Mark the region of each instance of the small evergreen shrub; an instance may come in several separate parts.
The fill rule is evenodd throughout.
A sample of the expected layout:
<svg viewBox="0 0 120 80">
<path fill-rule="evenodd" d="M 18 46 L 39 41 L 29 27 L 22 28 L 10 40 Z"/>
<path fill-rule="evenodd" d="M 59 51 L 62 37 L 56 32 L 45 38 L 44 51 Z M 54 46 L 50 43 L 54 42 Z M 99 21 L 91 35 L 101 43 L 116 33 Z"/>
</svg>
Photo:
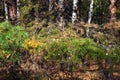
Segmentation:
<svg viewBox="0 0 120 80">
<path fill-rule="evenodd" d="M 54 39 L 54 41 L 51 41 L 49 45 L 48 43 L 47 49 L 48 53 L 46 57 L 48 58 L 46 59 L 58 60 L 60 61 L 65 60 L 69 62 L 71 62 L 80 63 L 83 59 L 88 60 L 92 60 L 90 59 L 94 60 L 98 60 L 105 59 L 106 57 L 105 51 L 102 49 L 98 47 L 97 46 L 93 41 L 94 40 L 92 40 L 88 38 L 82 39 L 84 38 L 63 38 L 61 39 Z"/>
<path fill-rule="evenodd" d="M 7 22 L 0 23 L 0 59 L 4 60 L 8 60 L 15 61 L 19 59 L 20 58 L 18 58 L 20 54 L 20 50 L 23 48 L 23 44 L 25 39 L 28 38 L 29 35 L 28 34 L 23 27 L 18 26 L 14 26 L 10 24 L 10 23 L 6 21 Z"/>
<path fill-rule="evenodd" d="M 120 46 L 116 46 L 115 48 L 111 49 L 110 53 L 107 55 L 107 59 L 112 63 L 114 64 L 115 63 L 119 63 L 120 61 Z"/>
<path fill-rule="evenodd" d="M 47 48 L 48 54 L 46 57 L 47 59 L 54 60 L 58 60 L 62 61 L 62 59 L 66 59 L 65 56 L 68 52 L 67 47 L 68 49 L 68 44 L 65 42 L 59 39 L 53 39 L 53 41 L 47 44 Z"/>
</svg>

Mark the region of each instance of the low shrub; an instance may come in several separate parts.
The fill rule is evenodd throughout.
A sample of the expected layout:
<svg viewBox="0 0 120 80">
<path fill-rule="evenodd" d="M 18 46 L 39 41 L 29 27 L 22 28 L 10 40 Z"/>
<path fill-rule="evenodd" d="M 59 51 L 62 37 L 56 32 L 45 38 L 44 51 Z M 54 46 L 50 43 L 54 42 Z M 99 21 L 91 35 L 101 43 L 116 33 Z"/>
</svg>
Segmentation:
<svg viewBox="0 0 120 80">
<path fill-rule="evenodd" d="M 15 61 L 19 59 L 20 58 L 18 58 L 20 54 L 20 50 L 23 48 L 23 44 L 25 39 L 28 38 L 29 35 L 28 34 L 23 27 L 18 26 L 14 26 L 10 24 L 10 23 L 6 21 L 7 22 L 0 23 L 0 59 L 5 60 L 9 60 L 14 62 Z"/>
<path fill-rule="evenodd" d="M 115 48 L 111 49 L 111 50 L 107 56 L 107 58 L 109 61 L 110 62 L 113 64 L 119 63 L 120 61 L 120 46 L 116 46 Z"/>
<path fill-rule="evenodd" d="M 44 44 L 36 39 L 35 38 L 35 37 L 30 38 L 32 39 L 26 39 L 24 43 L 24 48 L 30 53 L 34 53 L 32 54 L 39 53 L 39 51 L 43 50 L 42 49 L 42 48 L 44 45 Z M 41 50 L 40 50 L 40 49 L 41 49 Z"/>
<path fill-rule="evenodd" d="M 47 59 L 57 60 L 61 61 L 64 60 L 69 62 L 73 62 L 77 63 L 75 62 L 79 63 L 82 62 L 83 59 L 88 60 L 92 60 L 90 59 L 94 60 L 98 60 L 105 59 L 106 57 L 105 51 L 102 49 L 98 47 L 97 46 L 93 41 L 94 40 L 92 40 L 88 38 L 82 39 L 84 38 L 70 38 L 72 39 L 68 38 L 64 38 L 60 39 L 55 39 L 55 40 L 50 42 L 50 45 L 49 43 L 47 49 L 48 53 L 46 57 L 47 57 Z"/>
<path fill-rule="evenodd" d="M 51 41 L 51 42 L 47 44 L 47 48 L 48 54 L 46 57 L 47 59 L 54 60 L 58 60 L 62 61 L 64 57 L 64 55 L 68 53 L 68 50 L 67 49 L 69 45 L 65 42 L 60 39 L 53 39 L 53 41 Z"/>
</svg>

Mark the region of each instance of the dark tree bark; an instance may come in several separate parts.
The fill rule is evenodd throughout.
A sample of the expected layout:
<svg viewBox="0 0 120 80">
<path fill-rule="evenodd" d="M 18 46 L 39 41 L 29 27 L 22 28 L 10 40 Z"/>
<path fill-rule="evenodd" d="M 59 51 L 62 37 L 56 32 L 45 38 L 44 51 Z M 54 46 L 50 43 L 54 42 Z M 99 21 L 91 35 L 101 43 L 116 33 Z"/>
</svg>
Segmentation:
<svg viewBox="0 0 120 80">
<path fill-rule="evenodd" d="M 110 0 L 111 3 L 109 7 L 110 11 L 111 19 L 110 17 L 110 22 L 112 22 L 116 21 L 116 8 L 117 10 L 116 5 L 116 0 Z"/>
<path fill-rule="evenodd" d="M 9 15 L 11 20 L 14 20 L 16 17 L 16 11 L 15 7 L 11 6 L 9 9 Z"/>
<path fill-rule="evenodd" d="M 111 3 L 109 7 L 110 13 L 110 23 L 112 24 L 111 28 L 112 26 L 111 32 L 114 36 L 115 35 L 114 24 L 116 20 L 116 8 L 117 10 L 116 5 L 117 0 L 110 0 Z"/>
</svg>

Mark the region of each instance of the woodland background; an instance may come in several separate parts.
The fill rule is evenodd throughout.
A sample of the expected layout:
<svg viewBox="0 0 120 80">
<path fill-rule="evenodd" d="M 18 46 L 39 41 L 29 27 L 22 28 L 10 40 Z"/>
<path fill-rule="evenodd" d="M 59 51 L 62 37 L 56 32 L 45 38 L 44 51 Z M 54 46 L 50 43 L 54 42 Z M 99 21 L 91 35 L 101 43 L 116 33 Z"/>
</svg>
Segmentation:
<svg viewBox="0 0 120 80">
<path fill-rule="evenodd" d="M 0 58 L 0 79 L 3 80 L 60 80 L 120 80 L 120 0 L 0 0 Z"/>
</svg>

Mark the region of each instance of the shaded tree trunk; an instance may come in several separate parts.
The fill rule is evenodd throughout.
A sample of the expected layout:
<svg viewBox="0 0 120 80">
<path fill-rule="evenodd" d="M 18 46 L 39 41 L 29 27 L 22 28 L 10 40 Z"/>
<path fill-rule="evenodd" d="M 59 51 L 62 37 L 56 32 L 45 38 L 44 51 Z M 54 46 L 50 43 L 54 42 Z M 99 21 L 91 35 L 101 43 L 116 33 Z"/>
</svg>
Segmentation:
<svg viewBox="0 0 120 80">
<path fill-rule="evenodd" d="M 112 22 L 116 21 L 116 0 L 110 0 L 111 3 L 109 7 L 110 11 L 111 19 L 110 17 L 110 22 Z"/>
<path fill-rule="evenodd" d="M 112 28 L 111 33 L 115 35 L 114 24 L 114 23 L 116 20 L 116 8 L 117 10 L 116 6 L 116 2 L 118 1 L 114 0 L 110 0 L 111 3 L 109 7 L 110 13 L 110 17 L 111 15 L 110 20 L 111 25 L 112 23 Z"/>
<path fill-rule="evenodd" d="M 88 23 L 90 24 L 92 19 L 92 15 L 93 9 L 94 5 L 93 7 L 94 3 L 94 0 L 91 0 L 90 8 L 89 13 Z"/>
<path fill-rule="evenodd" d="M 52 0 L 49 0 L 49 11 L 53 10 L 52 9 Z"/>
<path fill-rule="evenodd" d="M 90 24 L 92 19 L 92 15 L 94 4 L 94 0 L 91 0 L 89 13 L 88 20 L 88 24 Z M 86 31 L 86 36 L 89 36 L 89 28 L 87 28 Z"/>
<path fill-rule="evenodd" d="M 19 6 L 20 8 L 20 4 L 19 0 L 17 0 L 17 19 L 19 19 L 20 15 L 20 9 Z"/>
<path fill-rule="evenodd" d="M 73 25 L 74 23 L 77 19 L 77 9 L 78 5 L 77 7 L 78 0 L 73 0 L 73 8 L 72 17 L 72 21 Z"/>
<path fill-rule="evenodd" d="M 4 0 L 4 7 L 5 15 L 5 19 L 8 20 L 8 10 L 6 0 Z"/>
<path fill-rule="evenodd" d="M 10 6 L 12 7 L 9 7 L 9 16 L 11 20 L 15 20 L 16 18 L 16 8 L 14 6 Z"/>
<path fill-rule="evenodd" d="M 53 0 L 49 0 L 49 13 L 51 13 L 51 12 L 53 8 Z M 51 15 L 52 14 L 49 14 L 49 22 L 52 22 Z"/>
<path fill-rule="evenodd" d="M 63 23 L 64 23 L 63 16 L 64 8 L 63 4 L 64 0 L 59 0 L 58 5 L 59 5 L 58 8 L 59 6 L 58 10 L 59 8 L 58 13 L 58 17 L 60 29 L 61 27 L 63 31 L 64 26 Z"/>
</svg>

